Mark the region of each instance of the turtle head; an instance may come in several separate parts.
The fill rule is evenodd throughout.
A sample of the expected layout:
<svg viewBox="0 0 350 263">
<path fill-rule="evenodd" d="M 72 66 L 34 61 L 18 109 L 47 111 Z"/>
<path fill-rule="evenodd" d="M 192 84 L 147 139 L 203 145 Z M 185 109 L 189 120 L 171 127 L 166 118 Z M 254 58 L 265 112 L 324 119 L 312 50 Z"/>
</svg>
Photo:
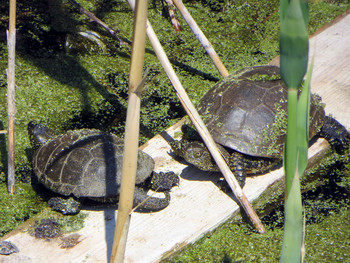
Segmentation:
<svg viewBox="0 0 350 263">
<path fill-rule="evenodd" d="M 52 130 L 45 126 L 41 124 L 36 124 L 36 123 L 32 121 L 28 123 L 28 132 L 30 139 L 31 142 L 35 148 L 37 148 L 44 144 L 50 139 L 54 136 L 53 135 Z"/>
<path fill-rule="evenodd" d="M 170 144 L 175 155 L 183 158 L 187 162 L 195 166 L 201 170 L 206 171 L 218 171 L 218 168 L 210 153 L 206 147 L 203 142 L 193 141 L 182 140 L 180 141 L 174 141 L 170 143 Z"/>
<path fill-rule="evenodd" d="M 181 130 L 183 134 L 182 138 L 188 140 L 195 140 L 199 141 L 202 140 L 199 134 L 196 129 L 192 126 L 188 124 L 183 124 L 181 128 Z"/>
</svg>

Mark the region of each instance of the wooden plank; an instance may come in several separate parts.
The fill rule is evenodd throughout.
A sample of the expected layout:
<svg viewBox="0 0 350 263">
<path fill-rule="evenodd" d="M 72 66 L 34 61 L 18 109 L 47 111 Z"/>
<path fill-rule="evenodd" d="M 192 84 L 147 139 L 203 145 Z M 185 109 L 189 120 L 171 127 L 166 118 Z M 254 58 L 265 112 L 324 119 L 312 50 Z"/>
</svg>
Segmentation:
<svg viewBox="0 0 350 263">
<path fill-rule="evenodd" d="M 219 176 L 202 172 L 195 168 L 178 162 L 173 159 L 167 140 L 171 140 L 179 129 L 179 123 L 151 140 L 142 148 L 155 159 L 157 171 L 173 171 L 179 174 L 181 178 L 179 187 L 175 187 L 172 192 L 172 201 L 168 208 L 160 212 L 147 214 L 134 213 L 132 217 L 127 246 L 125 262 L 156 262 L 164 255 L 194 241 L 229 218 L 238 208 L 233 196 L 220 191 L 217 186 Z M 315 62 L 313 74 L 312 90 L 321 95 L 326 105 L 326 112 L 331 114 L 350 130 L 350 51 L 349 47 L 350 39 L 350 15 L 347 15 L 311 38 L 311 57 Z M 116 212 L 110 208 L 97 211 L 87 210 L 88 216 L 84 228 L 79 231 L 81 242 L 71 249 L 60 249 L 61 239 L 55 239 L 48 241 L 35 239 L 26 233 L 25 229 L 10 233 L 4 239 L 11 241 L 18 246 L 21 252 L 7 256 L 0 256 L 0 262 L 20 262 L 24 263 L 49 262 L 107 262 L 111 250 L 115 224 Z M 244 190 L 250 201 L 254 200 L 270 185 L 283 176 L 282 168 L 265 175 L 248 178 Z M 320 138 L 311 148 L 309 153 L 310 158 L 314 158 L 327 147 L 328 143 Z"/>
</svg>

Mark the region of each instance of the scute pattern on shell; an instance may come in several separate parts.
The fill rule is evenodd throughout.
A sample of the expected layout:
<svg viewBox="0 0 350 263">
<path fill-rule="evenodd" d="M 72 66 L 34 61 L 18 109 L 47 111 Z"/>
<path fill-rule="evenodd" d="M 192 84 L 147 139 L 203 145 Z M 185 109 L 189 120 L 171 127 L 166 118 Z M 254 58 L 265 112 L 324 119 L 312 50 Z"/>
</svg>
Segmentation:
<svg viewBox="0 0 350 263">
<path fill-rule="evenodd" d="M 281 120 L 280 124 L 275 121 L 278 119 L 286 119 L 287 109 L 287 97 L 288 91 L 280 78 L 264 80 L 265 79 L 250 79 L 254 72 L 260 75 L 266 74 L 272 76 L 279 72 L 278 67 L 270 66 L 248 68 L 241 76 L 233 75 L 215 85 L 200 101 L 198 105 L 198 111 L 216 142 L 245 154 L 256 156 L 281 158 L 283 151 L 283 143 L 285 139 L 285 125 L 286 121 Z M 319 97 L 311 95 L 310 122 L 310 138 L 317 134 L 324 122 L 325 114 Z"/>
<path fill-rule="evenodd" d="M 71 131 L 53 138 L 38 149 L 34 154 L 33 163 L 34 172 L 38 177 L 40 182 L 53 191 L 67 196 L 72 195 L 79 197 L 106 197 L 118 195 L 120 185 L 122 166 L 123 140 L 112 134 L 102 132 L 98 130 L 83 129 L 81 130 Z M 154 165 L 153 159 L 148 155 L 139 150 L 137 175 L 136 176 L 136 185 L 144 182 L 152 173 Z"/>
</svg>

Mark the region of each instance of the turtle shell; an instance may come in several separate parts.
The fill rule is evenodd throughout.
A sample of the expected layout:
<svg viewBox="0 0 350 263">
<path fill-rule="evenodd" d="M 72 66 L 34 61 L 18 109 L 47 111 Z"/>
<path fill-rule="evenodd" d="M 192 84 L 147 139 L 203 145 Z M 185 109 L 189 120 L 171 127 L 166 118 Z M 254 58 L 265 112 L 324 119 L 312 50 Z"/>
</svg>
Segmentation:
<svg viewBox="0 0 350 263">
<path fill-rule="evenodd" d="M 77 197 L 108 197 L 118 195 L 121 180 L 123 148 L 123 140 L 112 134 L 102 132 L 98 130 L 83 129 L 68 132 L 53 138 L 48 141 L 35 152 L 33 159 L 33 165 L 34 171 L 41 183 L 51 190 L 57 193 L 68 196 L 73 195 Z M 152 173 L 154 166 L 154 161 L 150 156 L 139 150 L 136 180 L 136 184 L 143 183 Z"/>
<path fill-rule="evenodd" d="M 258 66 L 256 67 L 248 68 L 241 72 L 240 75 L 230 76 L 217 84 L 206 93 L 200 101 L 198 105 L 198 111 L 212 136 L 214 140 L 222 145 L 251 156 L 282 158 L 287 122 L 287 89 L 283 83 L 279 76 L 279 68 L 275 66 Z M 325 113 L 319 96 L 315 95 L 311 95 L 310 104 L 310 123 L 309 134 L 310 138 L 317 134 L 323 125 L 325 118 Z"/>
</svg>

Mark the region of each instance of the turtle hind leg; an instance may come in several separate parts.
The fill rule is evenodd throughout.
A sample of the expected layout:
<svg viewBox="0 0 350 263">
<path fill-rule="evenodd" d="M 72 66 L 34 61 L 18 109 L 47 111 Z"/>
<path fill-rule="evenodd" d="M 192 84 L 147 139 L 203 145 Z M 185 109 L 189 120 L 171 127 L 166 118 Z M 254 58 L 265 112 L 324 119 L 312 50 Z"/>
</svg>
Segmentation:
<svg viewBox="0 0 350 263">
<path fill-rule="evenodd" d="M 170 191 L 173 186 L 177 186 L 179 183 L 179 177 L 173 172 L 162 172 L 156 173 L 158 172 L 153 172 L 150 183 L 149 187 L 153 190 L 156 191 Z"/>
<path fill-rule="evenodd" d="M 81 204 L 81 203 L 76 200 L 72 197 L 68 198 L 56 197 L 52 197 L 48 202 L 48 206 L 49 206 L 55 211 L 61 212 L 64 215 L 71 215 L 76 214 L 80 212 Z"/>
<path fill-rule="evenodd" d="M 336 151 L 338 153 L 342 154 L 345 150 L 349 148 L 350 137 L 348 132 L 345 127 L 332 117 L 327 116 L 326 115 L 324 124 L 320 131 L 319 136 L 325 138 L 329 143 Z"/>
<path fill-rule="evenodd" d="M 148 211 L 152 212 L 153 211 L 157 211 L 161 210 L 165 208 L 169 205 L 170 201 L 170 196 L 169 192 L 164 192 L 165 196 L 165 198 L 161 198 L 150 196 L 147 193 L 145 189 L 137 187 L 135 187 L 134 196 L 134 206 L 139 205 L 138 210 L 143 211 Z"/>
<path fill-rule="evenodd" d="M 275 168 L 279 164 L 281 163 L 281 160 L 276 158 L 259 157 L 244 155 L 236 151 L 233 151 L 229 158 L 225 160 L 227 160 L 230 168 L 234 174 L 242 189 L 245 184 L 245 182 L 247 175 L 254 175 L 263 174 Z"/>
</svg>

